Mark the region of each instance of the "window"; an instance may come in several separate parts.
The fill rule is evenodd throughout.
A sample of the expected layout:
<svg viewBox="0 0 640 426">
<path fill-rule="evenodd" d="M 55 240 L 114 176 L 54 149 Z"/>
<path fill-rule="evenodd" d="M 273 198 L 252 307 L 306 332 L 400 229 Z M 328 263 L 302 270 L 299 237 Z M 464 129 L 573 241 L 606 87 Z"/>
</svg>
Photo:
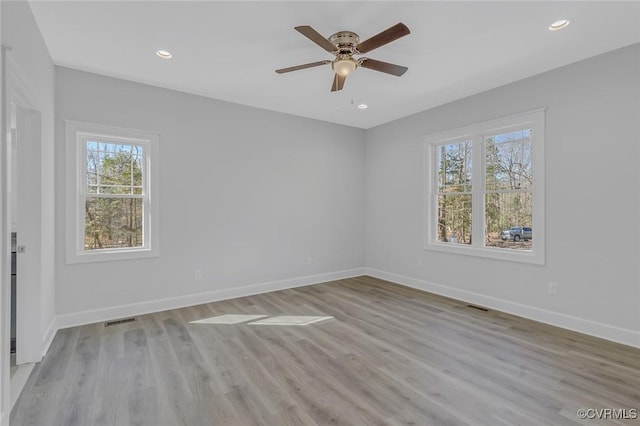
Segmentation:
<svg viewBox="0 0 640 426">
<path fill-rule="evenodd" d="M 157 162 L 158 135 L 154 133 L 70 121 L 66 123 L 67 141 L 67 162 L 73 167 L 67 167 L 67 262 L 72 263 L 149 257 L 158 255 L 157 173 L 154 167 Z"/>
<path fill-rule="evenodd" d="M 425 248 L 456 253 L 543 264 L 544 254 L 544 110 L 532 112 L 501 119 L 427 137 L 425 143 L 426 194 L 425 199 L 426 223 Z"/>
</svg>

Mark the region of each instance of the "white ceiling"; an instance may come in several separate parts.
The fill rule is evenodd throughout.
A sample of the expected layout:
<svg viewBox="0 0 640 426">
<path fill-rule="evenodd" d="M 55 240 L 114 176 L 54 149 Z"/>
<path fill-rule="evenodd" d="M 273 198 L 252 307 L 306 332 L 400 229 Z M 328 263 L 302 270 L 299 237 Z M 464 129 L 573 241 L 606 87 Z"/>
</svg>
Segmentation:
<svg viewBox="0 0 640 426">
<path fill-rule="evenodd" d="M 290 2 L 144 1 L 140 2 L 86 1 L 31 1 L 31 7 L 54 62 L 59 65 L 154 85 L 223 100 L 366 129 L 392 120 L 624 46 L 640 42 L 640 2 L 556 2 L 363 2 Z M 410 28 L 411 34 L 369 53 L 367 57 L 408 66 L 409 71 L 400 78 L 360 68 L 349 77 L 342 92 L 331 93 L 332 71 L 329 65 L 280 75 L 274 69 L 332 58 L 329 54 L 294 30 L 297 25 L 310 25 L 326 37 L 340 30 L 355 31 L 363 40 L 399 22 L 403 22 Z M 570 17 L 573 23 L 563 31 L 551 32 L 546 29 L 553 20 Z M 169 50 L 175 57 L 164 61 L 154 55 L 157 49 Z M 356 109 L 359 103 L 369 104 L 368 110 Z"/>
</svg>

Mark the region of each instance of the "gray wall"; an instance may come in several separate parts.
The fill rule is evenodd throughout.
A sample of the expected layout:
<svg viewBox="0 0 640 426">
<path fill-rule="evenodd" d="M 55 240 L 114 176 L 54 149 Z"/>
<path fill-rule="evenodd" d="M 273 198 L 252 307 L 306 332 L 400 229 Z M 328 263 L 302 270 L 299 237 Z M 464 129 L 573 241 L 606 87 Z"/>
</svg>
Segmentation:
<svg viewBox="0 0 640 426">
<path fill-rule="evenodd" d="M 627 336 L 640 332 L 639 221 L 640 63 L 640 45 L 634 45 L 520 81 L 368 130 L 366 156 L 366 262 L 368 267 L 396 275 L 399 280 L 448 294 L 479 300 L 528 316 L 533 312 L 540 319 L 570 324 L 579 322 L 581 329 L 601 334 L 620 332 Z M 540 266 L 423 250 L 423 138 L 430 134 L 534 109 L 547 107 L 546 120 L 546 265 Z M 547 290 L 550 280 L 559 284 L 559 294 L 550 296 Z"/>
<path fill-rule="evenodd" d="M 67 265 L 62 255 L 57 257 L 57 314 L 66 314 L 250 285 L 364 267 L 364 161 L 365 143 L 363 130 L 271 112 L 64 68 L 57 68 L 56 76 L 57 192 L 57 251 L 64 254 L 64 120 L 74 120 L 160 132 L 160 258 Z M 195 270 L 201 270 L 202 280 L 195 280 Z"/>
</svg>

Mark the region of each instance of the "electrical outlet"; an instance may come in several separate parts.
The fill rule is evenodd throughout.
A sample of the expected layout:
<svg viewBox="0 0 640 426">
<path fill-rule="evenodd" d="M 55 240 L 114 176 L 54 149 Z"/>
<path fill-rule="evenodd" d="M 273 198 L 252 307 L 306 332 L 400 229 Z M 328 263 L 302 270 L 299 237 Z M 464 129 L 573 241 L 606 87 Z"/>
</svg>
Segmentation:
<svg viewBox="0 0 640 426">
<path fill-rule="evenodd" d="M 201 270 L 195 270 L 194 275 L 194 279 L 197 280 L 201 280 L 202 278 L 202 274 Z"/>
<path fill-rule="evenodd" d="M 548 293 L 551 294 L 557 294 L 558 292 L 559 286 L 558 284 L 553 282 L 549 282 L 548 285 Z"/>
<path fill-rule="evenodd" d="M 310 265 L 311 265 L 313 260 L 312 257 L 307 257 L 307 264 Z"/>
</svg>

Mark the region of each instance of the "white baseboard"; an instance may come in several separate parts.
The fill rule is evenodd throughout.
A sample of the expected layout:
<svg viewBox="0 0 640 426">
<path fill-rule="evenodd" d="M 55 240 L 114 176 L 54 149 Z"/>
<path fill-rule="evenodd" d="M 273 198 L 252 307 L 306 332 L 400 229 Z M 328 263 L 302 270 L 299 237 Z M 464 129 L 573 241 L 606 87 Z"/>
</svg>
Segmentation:
<svg viewBox="0 0 640 426">
<path fill-rule="evenodd" d="M 218 290 L 163 299 L 159 299 L 137 303 L 61 315 L 57 316 L 55 322 L 55 330 L 121 318 L 157 312 L 218 301 L 287 289 L 365 275 L 365 268 L 357 268 L 348 270 L 262 283 L 233 288 Z"/>
<path fill-rule="evenodd" d="M 484 295 L 397 274 L 372 268 L 365 268 L 367 275 L 409 287 L 494 309 L 511 314 L 533 320 L 627 345 L 640 348 L 640 332 L 569 315 L 517 303 L 506 300 Z"/>
</svg>

